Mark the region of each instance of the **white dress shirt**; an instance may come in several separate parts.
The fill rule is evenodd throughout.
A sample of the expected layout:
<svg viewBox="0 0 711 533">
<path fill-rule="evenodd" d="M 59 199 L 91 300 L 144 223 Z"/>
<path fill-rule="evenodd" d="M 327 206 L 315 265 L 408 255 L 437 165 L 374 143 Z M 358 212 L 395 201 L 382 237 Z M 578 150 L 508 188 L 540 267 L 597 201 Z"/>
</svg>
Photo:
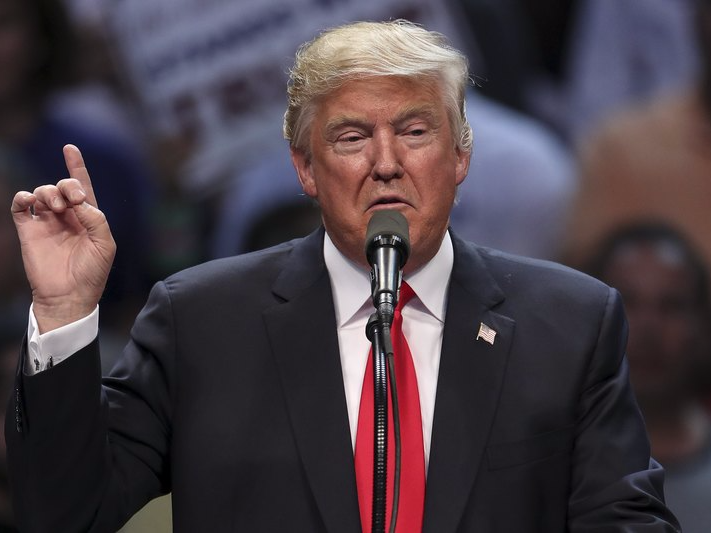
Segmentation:
<svg viewBox="0 0 711 533">
<path fill-rule="evenodd" d="M 448 232 L 437 254 L 428 264 L 405 278 L 416 294 L 402 311 L 404 333 L 411 351 L 417 377 L 422 417 L 425 460 L 428 465 L 437 382 L 448 284 L 453 264 L 453 248 Z M 355 445 L 361 393 L 370 344 L 365 334 L 366 323 L 373 310 L 369 272 L 345 258 L 326 234 L 324 241 L 324 256 L 332 287 L 340 354 L 353 449 Z M 98 335 L 98 306 L 90 315 L 78 321 L 41 335 L 31 307 L 28 329 L 28 357 L 24 371 L 31 375 L 57 364 L 89 344 Z"/>
<path fill-rule="evenodd" d="M 447 232 L 438 252 L 430 262 L 405 279 L 415 292 L 415 297 L 402 309 L 403 331 L 410 348 L 417 377 L 423 428 L 423 437 L 426 466 L 428 465 L 435 400 L 446 305 L 446 296 L 453 263 L 453 249 L 450 237 Z M 343 256 L 327 235 L 324 241 L 324 258 L 330 277 L 334 301 L 340 354 L 353 449 L 355 445 L 361 393 L 370 344 L 364 332 L 367 321 L 374 310 L 372 302 L 369 273 Z"/>
</svg>

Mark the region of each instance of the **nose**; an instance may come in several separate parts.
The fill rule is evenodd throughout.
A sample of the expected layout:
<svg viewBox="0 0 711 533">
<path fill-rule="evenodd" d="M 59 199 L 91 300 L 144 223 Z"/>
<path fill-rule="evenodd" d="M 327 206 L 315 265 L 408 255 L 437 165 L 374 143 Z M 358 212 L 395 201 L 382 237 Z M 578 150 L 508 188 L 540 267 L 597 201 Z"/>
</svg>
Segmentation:
<svg viewBox="0 0 711 533">
<path fill-rule="evenodd" d="M 373 137 L 373 178 L 377 180 L 382 180 L 386 181 L 401 177 L 404 171 L 395 136 L 390 132 L 381 132 Z"/>
</svg>

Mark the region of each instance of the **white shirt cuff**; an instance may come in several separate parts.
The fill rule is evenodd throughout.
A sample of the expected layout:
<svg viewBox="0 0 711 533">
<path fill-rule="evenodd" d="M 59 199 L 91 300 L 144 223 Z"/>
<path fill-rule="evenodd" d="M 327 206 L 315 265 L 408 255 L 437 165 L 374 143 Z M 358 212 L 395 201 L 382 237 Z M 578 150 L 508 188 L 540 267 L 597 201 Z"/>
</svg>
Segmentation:
<svg viewBox="0 0 711 533">
<path fill-rule="evenodd" d="M 97 337 L 99 315 L 98 306 L 87 316 L 79 320 L 43 334 L 40 334 L 36 319 L 31 304 L 29 313 L 28 334 L 27 332 L 28 343 L 27 358 L 24 371 L 26 375 L 32 375 L 52 367 L 88 345 Z"/>
</svg>

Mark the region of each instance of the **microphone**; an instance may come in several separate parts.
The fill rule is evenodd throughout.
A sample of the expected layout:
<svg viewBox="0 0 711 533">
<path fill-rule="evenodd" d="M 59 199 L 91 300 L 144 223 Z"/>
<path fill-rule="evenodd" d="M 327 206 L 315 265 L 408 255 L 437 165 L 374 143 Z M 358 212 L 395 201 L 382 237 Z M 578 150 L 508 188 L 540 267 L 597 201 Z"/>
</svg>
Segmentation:
<svg viewBox="0 0 711 533">
<path fill-rule="evenodd" d="M 365 252 L 368 262 L 371 266 L 371 284 L 373 304 L 381 321 L 389 326 L 392 324 L 400 286 L 402 279 L 402 269 L 408 259 L 410 251 L 409 230 L 407 219 L 398 211 L 392 210 L 379 210 L 374 213 L 369 222 L 366 233 Z"/>
</svg>

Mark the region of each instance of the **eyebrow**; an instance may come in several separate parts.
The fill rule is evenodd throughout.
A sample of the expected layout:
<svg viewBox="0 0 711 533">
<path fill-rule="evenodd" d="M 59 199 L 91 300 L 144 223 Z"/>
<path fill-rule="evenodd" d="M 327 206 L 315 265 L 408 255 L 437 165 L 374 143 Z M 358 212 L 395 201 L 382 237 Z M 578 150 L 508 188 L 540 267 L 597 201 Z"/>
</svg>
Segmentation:
<svg viewBox="0 0 711 533">
<path fill-rule="evenodd" d="M 328 138 L 336 133 L 340 129 L 344 127 L 354 127 L 363 129 L 367 129 L 372 126 L 372 123 L 366 119 L 362 117 L 343 115 L 334 117 L 326 123 L 324 130 L 324 134 Z"/>
<path fill-rule="evenodd" d="M 418 105 L 416 104 L 407 107 L 397 114 L 391 124 L 398 126 L 412 119 L 419 118 L 428 122 L 437 127 L 441 122 L 436 112 L 435 107 L 430 104 L 422 104 Z"/>
</svg>

